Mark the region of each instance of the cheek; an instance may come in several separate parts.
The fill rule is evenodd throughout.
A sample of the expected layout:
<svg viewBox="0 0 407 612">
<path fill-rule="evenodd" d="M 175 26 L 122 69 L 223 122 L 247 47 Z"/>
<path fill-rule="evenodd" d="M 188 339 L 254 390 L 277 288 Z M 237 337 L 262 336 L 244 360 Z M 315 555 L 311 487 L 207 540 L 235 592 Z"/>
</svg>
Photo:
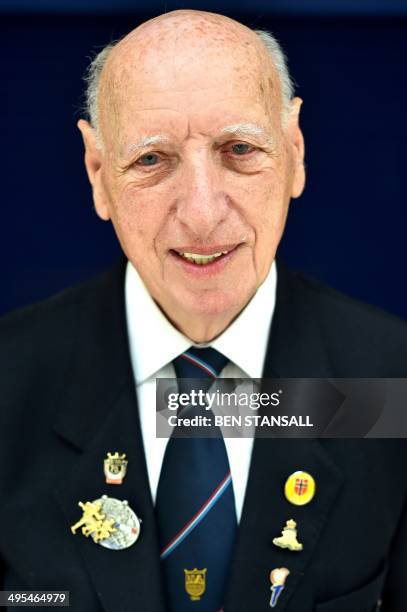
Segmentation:
<svg viewBox="0 0 407 612">
<path fill-rule="evenodd" d="M 259 280 L 262 282 L 266 276 L 273 260 L 285 226 L 290 198 L 290 191 L 288 177 L 288 164 L 281 167 L 270 169 L 262 175 L 253 176 L 246 180 L 245 188 L 240 192 L 240 196 L 235 192 L 235 200 L 241 203 L 241 213 L 248 225 L 252 228 L 254 235 L 254 247 L 253 254 L 255 267 Z"/>
<path fill-rule="evenodd" d="M 281 172 L 276 169 L 269 169 L 264 173 L 243 178 L 238 185 L 231 183 L 229 193 L 236 206 L 240 209 L 240 213 L 248 224 L 254 229 L 257 235 L 269 234 L 272 228 L 279 227 L 285 218 L 288 200 L 286 193 L 285 182 Z"/>
<path fill-rule="evenodd" d="M 122 246 L 127 255 L 131 256 L 133 260 L 137 260 L 140 256 L 154 250 L 156 237 L 160 232 L 166 216 L 162 203 L 162 198 L 145 190 L 140 190 L 132 186 L 128 186 L 120 192 L 112 205 L 112 220 Z"/>
</svg>

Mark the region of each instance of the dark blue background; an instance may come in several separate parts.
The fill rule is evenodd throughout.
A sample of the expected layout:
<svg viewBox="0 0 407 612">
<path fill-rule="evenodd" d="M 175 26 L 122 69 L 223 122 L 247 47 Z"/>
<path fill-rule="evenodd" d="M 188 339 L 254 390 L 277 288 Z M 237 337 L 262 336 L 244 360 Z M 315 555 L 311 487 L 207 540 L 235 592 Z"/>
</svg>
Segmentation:
<svg viewBox="0 0 407 612">
<path fill-rule="evenodd" d="M 252 26 L 271 28 L 288 52 L 292 72 L 304 101 L 302 123 L 307 145 L 308 185 L 302 199 L 293 201 L 288 225 L 281 251 L 288 262 L 351 294 L 407 318 L 407 290 L 405 286 L 405 238 L 407 217 L 405 195 L 407 125 L 406 114 L 407 3 L 403 0 L 340 0 L 286 0 L 255 2 L 238 5 L 221 1 L 211 3 L 103 1 L 4 0 L 0 2 L 0 63 L 3 94 L 0 99 L 2 216 L 1 241 L 2 278 L 0 312 L 37 300 L 99 271 L 117 257 L 119 249 L 110 226 L 98 220 L 92 208 L 91 194 L 84 171 L 82 144 L 75 123 L 80 116 L 82 77 L 91 53 L 130 29 L 146 18 L 177 7 L 209 8 L 233 16 Z"/>
</svg>

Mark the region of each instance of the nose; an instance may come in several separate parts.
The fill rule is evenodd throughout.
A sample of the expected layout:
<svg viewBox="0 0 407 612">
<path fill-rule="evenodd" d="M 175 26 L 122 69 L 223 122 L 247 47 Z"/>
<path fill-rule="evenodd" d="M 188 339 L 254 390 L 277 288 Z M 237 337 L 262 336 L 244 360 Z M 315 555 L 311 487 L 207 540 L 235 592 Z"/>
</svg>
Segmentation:
<svg viewBox="0 0 407 612">
<path fill-rule="evenodd" d="M 194 239 L 208 240 L 216 228 L 226 219 L 229 209 L 227 196 L 222 187 L 222 172 L 211 157 L 204 152 L 185 162 L 184 170 L 181 175 L 180 186 L 177 201 L 177 217 L 180 223 L 185 227 Z"/>
</svg>

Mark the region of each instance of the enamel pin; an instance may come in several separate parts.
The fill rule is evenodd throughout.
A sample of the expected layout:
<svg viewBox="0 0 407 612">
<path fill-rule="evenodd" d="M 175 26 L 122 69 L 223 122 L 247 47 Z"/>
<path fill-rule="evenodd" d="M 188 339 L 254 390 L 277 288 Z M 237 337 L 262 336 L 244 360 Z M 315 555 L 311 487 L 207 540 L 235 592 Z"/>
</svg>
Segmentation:
<svg viewBox="0 0 407 612">
<path fill-rule="evenodd" d="M 270 572 L 271 592 L 270 607 L 275 608 L 282 591 L 285 587 L 285 582 L 287 577 L 290 573 L 287 568 L 276 568 Z"/>
<path fill-rule="evenodd" d="M 199 601 L 205 592 L 206 588 L 206 576 L 207 568 L 200 570 L 196 568 L 192 570 L 184 569 L 185 579 L 185 589 L 190 597 L 191 601 Z"/>
<path fill-rule="evenodd" d="M 297 541 L 297 531 L 296 527 L 297 525 L 295 521 L 291 519 L 286 522 L 286 524 L 281 533 L 281 536 L 273 539 L 273 544 L 279 547 L 284 549 L 288 549 L 292 551 L 299 551 L 303 550 L 303 545 Z"/>
<path fill-rule="evenodd" d="M 316 486 L 314 478 L 309 473 L 301 471 L 297 471 L 289 476 L 285 484 L 285 496 L 289 502 L 295 505 L 300 506 L 308 504 L 313 498 L 315 494 Z"/>
<path fill-rule="evenodd" d="M 102 498 L 89 502 L 79 502 L 78 506 L 82 509 L 83 514 L 79 521 L 72 526 L 71 530 L 74 535 L 80 527 L 83 535 L 87 537 L 91 536 L 94 542 L 99 544 L 104 547 L 114 550 L 122 550 L 129 547 L 135 543 L 140 535 L 141 521 L 129 506 L 126 500 L 121 501 L 104 495 Z"/>
<path fill-rule="evenodd" d="M 118 452 L 112 454 L 108 451 L 107 457 L 104 461 L 104 472 L 106 479 L 106 483 L 108 484 L 121 485 L 126 474 L 128 462 L 125 454 L 120 455 Z"/>
</svg>

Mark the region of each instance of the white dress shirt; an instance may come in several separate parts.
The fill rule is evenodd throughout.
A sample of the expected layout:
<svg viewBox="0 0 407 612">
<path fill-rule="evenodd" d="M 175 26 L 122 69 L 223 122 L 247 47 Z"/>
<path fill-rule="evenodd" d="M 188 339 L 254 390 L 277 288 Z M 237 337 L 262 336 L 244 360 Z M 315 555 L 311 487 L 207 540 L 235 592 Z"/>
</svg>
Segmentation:
<svg viewBox="0 0 407 612">
<path fill-rule="evenodd" d="M 125 280 L 125 303 L 131 362 L 134 373 L 142 434 L 150 486 L 153 499 L 155 501 L 162 463 L 168 439 L 156 437 L 156 411 L 155 406 L 156 378 L 174 378 L 175 373 L 172 361 L 193 345 L 199 347 L 210 346 L 222 353 L 230 360 L 221 373 L 221 378 L 261 378 L 265 359 L 271 323 L 274 310 L 277 276 L 275 263 L 272 264 L 269 274 L 247 306 L 224 332 L 210 343 L 197 345 L 177 330 L 165 316 L 152 298 L 134 267 L 128 261 Z M 224 438 L 232 477 L 236 508 L 237 520 L 240 520 L 248 477 L 254 438 Z"/>
</svg>

